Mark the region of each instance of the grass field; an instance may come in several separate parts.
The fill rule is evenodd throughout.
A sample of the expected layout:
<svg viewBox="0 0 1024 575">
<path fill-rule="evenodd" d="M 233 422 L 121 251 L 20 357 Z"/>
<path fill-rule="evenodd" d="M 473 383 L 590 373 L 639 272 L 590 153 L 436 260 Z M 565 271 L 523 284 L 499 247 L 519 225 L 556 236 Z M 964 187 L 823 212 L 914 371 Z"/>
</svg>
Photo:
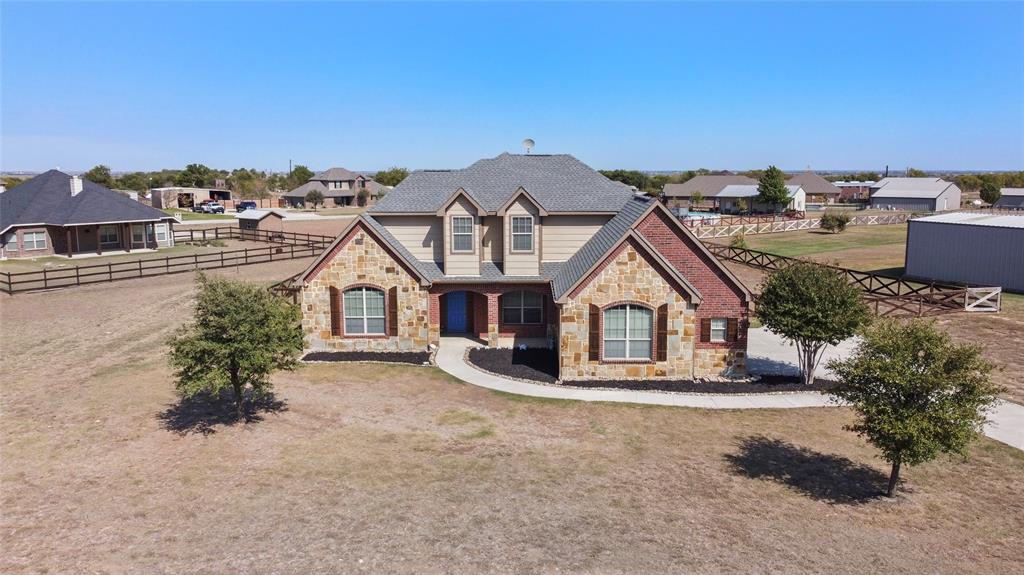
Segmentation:
<svg viewBox="0 0 1024 575">
<path fill-rule="evenodd" d="M 193 212 L 189 210 L 173 209 L 164 209 L 162 211 L 170 215 L 175 215 L 180 216 L 183 221 L 214 220 L 236 220 L 234 213 L 214 214 L 210 214 L 198 212 Z"/>
<path fill-rule="evenodd" d="M 433 368 L 318 364 L 274 376 L 276 395 L 249 425 L 227 425 L 226 408 L 177 400 L 163 342 L 190 314 L 192 283 L 184 274 L 48 293 L 0 296 L 0 399 L 2 450 L 0 483 L 0 573 L 437 572 L 587 572 L 591 573 L 692 572 L 1016 572 L 1024 559 L 1024 454 L 987 439 L 975 444 L 968 459 L 945 459 L 905 471 L 908 495 L 892 502 L 876 498 L 887 470 L 875 451 L 842 426 L 852 420 L 846 409 L 715 411 L 540 400 L 491 392 L 455 381 Z M 212 272 L 267 283 L 294 273 L 309 262 L 302 260 Z"/>
<path fill-rule="evenodd" d="M 816 230 L 747 236 L 745 240 L 749 248 L 787 256 L 837 264 L 842 267 L 876 272 L 899 277 L 904 270 L 906 225 L 853 226 L 838 235 Z M 961 341 L 982 344 L 987 355 L 999 368 L 993 379 L 1007 390 L 1004 396 L 1019 402 L 1024 402 L 1024 327 L 1024 295 L 1004 293 L 1002 297 L 1002 311 L 998 314 L 976 313 L 956 313 L 935 318 L 936 323 L 949 331 Z M 764 277 L 763 272 L 738 264 L 729 263 L 728 267 L 736 273 L 744 283 L 756 291 Z M 718 238 L 718 243 L 728 243 L 728 238 Z"/>
<path fill-rule="evenodd" d="M 219 240 L 220 245 L 197 246 L 180 244 L 169 248 L 162 248 L 156 251 L 138 252 L 105 256 L 94 256 L 69 258 L 56 256 L 50 256 L 31 259 L 12 259 L 0 261 L 0 271 L 13 273 L 31 271 L 79 266 L 102 265 L 113 263 L 133 262 L 139 260 L 162 259 L 166 257 L 218 252 L 231 249 L 239 249 L 245 247 L 259 247 L 265 244 L 256 244 L 252 242 L 242 242 L 235 240 Z"/>
</svg>

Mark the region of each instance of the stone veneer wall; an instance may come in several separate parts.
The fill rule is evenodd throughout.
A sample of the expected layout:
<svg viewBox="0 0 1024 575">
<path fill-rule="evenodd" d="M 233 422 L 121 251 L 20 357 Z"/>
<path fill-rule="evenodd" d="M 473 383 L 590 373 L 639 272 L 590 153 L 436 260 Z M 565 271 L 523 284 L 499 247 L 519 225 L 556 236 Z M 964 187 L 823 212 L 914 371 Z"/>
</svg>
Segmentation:
<svg viewBox="0 0 1024 575">
<path fill-rule="evenodd" d="M 612 255 L 608 264 L 583 288 L 571 296 L 561 309 L 560 352 L 560 375 L 563 380 L 590 379 L 670 378 L 677 379 L 691 378 L 693 371 L 694 345 L 696 338 L 695 310 L 685 295 L 664 277 L 652 263 L 630 243 L 625 243 L 618 253 Z M 620 302 L 641 302 L 655 308 L 664 303 L 668 303 L 667 362 L 589 362 L 589 304 L 601 307 Z M 656 340 L 656 323 L 652 328 Z"/>
<path fill-rule="evenodd" d="M 694 378 L 726 376 L 730 375 L 741 376 L 746 374 L 746 350 L 723 348 L 697 348 L 694 352 Z"/>
<path fill-rule="evenodd" d="M 301 291 L 302 325 L 308 349 L 319 350 L 351 351 L 358 350 L 389 351 L 424 350 L 432 340 L 428 323 L 428 291 L 374 239 L 359 225 L 346 237 L 326 264 Z M 332 336 L 330 321 L 330 286 L 343 290 L 355 284 L 369 284 L 386 290 L 398 286 L 398 333 L 396 337 L 380 336 L 376 337 Z"/>
</svg>

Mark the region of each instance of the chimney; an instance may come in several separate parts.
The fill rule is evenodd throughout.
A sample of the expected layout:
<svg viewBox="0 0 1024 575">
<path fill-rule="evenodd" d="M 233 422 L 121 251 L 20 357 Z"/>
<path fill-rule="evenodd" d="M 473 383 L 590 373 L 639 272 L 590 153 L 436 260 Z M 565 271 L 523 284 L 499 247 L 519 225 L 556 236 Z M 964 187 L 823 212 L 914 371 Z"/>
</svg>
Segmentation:
<svg viewBox="0 0 1024 575">
<path fill-rule="evenodd" d="M 77 175 L 72 177 L 70 181 L 71 195 L 75 196 L 82 191 L 83 187 L 81 178 Z"/>
</svg>

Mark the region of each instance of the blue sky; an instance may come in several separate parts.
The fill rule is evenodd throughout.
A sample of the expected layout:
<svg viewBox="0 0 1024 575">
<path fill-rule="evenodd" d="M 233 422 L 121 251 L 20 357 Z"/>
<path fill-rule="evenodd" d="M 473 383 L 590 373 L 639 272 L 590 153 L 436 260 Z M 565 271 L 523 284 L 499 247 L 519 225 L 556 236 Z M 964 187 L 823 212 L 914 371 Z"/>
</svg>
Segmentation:
<svg viewBox="0 0 1024 575">
<path fill-rule="evenodd" d="M 743 169 L 775 164 L 787 169 L 820 168 L 1024 169 L 1024 3 L 979 4 L 453 4 L 4 4 L 0 5 L 0 135 L 0 168 L 6 170 L 85 169 L 102 162 L 117 170 L 156 169 L 200 162 L 212 166 L 286 170 L 290 159 L 319 169 L 338 164 L 353 169 L 457 167 L 519 147 L 523 137 L 536 139 L 535 153 L 571 153 L 597 168 L 678 169 L 703 167 Z"/>
</svg>

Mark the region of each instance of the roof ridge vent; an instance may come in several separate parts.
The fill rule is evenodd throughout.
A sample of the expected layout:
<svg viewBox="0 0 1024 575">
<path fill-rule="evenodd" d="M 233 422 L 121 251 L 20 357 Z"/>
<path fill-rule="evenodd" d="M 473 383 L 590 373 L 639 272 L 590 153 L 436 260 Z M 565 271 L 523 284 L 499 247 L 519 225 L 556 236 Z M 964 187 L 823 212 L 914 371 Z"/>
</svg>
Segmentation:
<svg viewBox="0 0 1024 575">
<path fill-rule="evenodd" d="M 75 196 L 82 192 L 83 188 L 83 184 L 82 179 L 76 175 L 71 178 L 70 182 L 70 186 L 71 196 Z"/>
</svg>

